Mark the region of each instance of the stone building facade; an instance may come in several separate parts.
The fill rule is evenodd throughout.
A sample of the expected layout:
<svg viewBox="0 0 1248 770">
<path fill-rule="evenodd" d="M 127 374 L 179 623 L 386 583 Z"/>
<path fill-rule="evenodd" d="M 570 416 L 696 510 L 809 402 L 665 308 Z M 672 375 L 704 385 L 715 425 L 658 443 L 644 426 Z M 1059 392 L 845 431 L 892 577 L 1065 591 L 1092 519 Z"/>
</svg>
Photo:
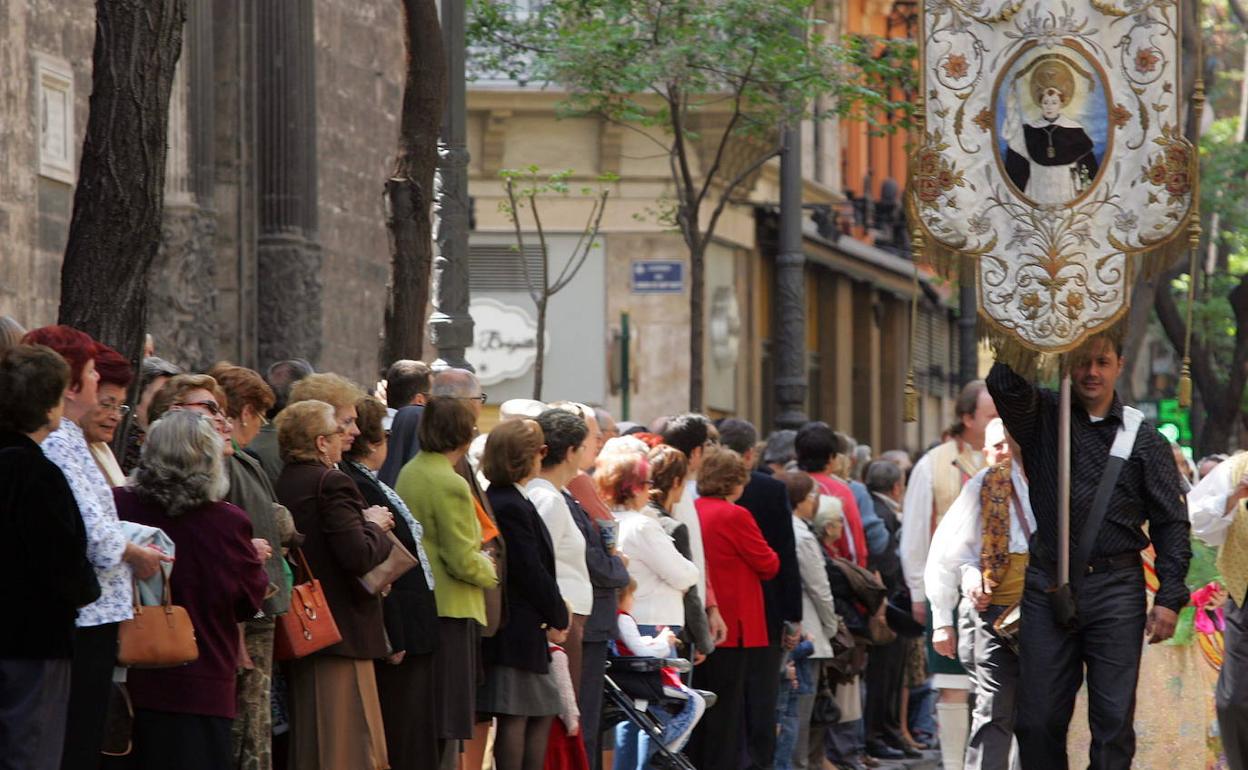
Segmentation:
<svg viewBox="0 0 1248 770">
<path fill-rule="evenodd" d="M 368 383 L 375 379 L 390 260 L 382 193 L 394 154 L 404 73 L 404 55 L 399 4 L 382 0 L 289 0 L 274 3 L 243 0 L 188 0 L 188 20 L 171 105 L 164 233 L 152 280 L 148 325 L 160 355 L 188 366 L 202 367 L 222 358 L 257 367 L 295 355 Z M 79 152 L 88 114 L 95 7 L 91 0 L 16 0 L 0 9 L 0 96 L 6 129 L 0 132 L 0 311 L 29 327 L 55 322 L 59 300 L 59 266 L 67 238 Z"/>
</svg>

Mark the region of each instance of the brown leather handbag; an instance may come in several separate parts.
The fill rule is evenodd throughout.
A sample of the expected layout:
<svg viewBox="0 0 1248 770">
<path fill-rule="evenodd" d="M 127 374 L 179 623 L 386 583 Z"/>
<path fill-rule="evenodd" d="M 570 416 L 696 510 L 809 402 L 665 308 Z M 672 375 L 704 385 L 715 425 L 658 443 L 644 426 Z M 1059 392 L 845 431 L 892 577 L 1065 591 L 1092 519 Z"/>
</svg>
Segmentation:
<svg viewBox="0 0 1248 770">
<path fill-rule="evenodd" d="M 140 603 L 137 579 L 133 579 L 133 618 L 119 623 L 117 663 L 122 666 L 137 668 L 158 668 L 182 665 L 198 660 L 198 650 L 193 625 L 186 609 L 171 603 L 171 579 L 161 567 L 162 603 L 158 606 L 144 606 Z"/>
<path fill-rule="evenodd" d="M 342 637 L 335 622 L 320 583 L 314 576 L 301 549 L 294 549 L 293 553 L 303 571 L 305 582 L 294 585 L 291 594 L 291 604 L 289 612 L 276 618 L 274 658 L 279 661 L 298 659 L 342 641 Z"/>
<path fill-rule="evenodd" d="M 392 546 L 390 553 L 385 560 L 373 568 L 363 576 L 358 578 L 361 585 L 371 596 L 386 595 L 393 583 L 400 577 L 418 565 L 419 561 L 401 542 L 397 536 L 391 532 L 387 534 Z"/>
</svg>

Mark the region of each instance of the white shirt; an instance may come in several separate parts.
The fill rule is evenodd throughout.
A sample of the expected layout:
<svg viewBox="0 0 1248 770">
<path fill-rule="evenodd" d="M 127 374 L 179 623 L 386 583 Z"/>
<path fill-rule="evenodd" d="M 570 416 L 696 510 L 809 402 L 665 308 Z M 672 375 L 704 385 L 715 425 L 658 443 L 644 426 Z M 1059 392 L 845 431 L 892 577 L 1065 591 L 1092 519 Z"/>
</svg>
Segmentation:
<svg viewBox="0 0 1248 770">
<path fill-rule="evenodd" d="M 929 556 L 926 561 L 924 578 L 932 613 L 933 627 L 954 626 L 960 586 L 963 592 L 981 584 L 982 527 L 981 490 L 988 468 L 976 474 L 965 486 L 953 505 L 946 513 L 933 535 Z M 1016 494 L 1015 499 L 1021 503 L 1029 529 L 1035 531 L 1035 519 L 1030 504 L 1027 483 L 1015 462 L 1011 470 L 1011 479 Z M 1009 553 L 1026 554 L 1029 550 L 1026 534 L 1019 522 L 1016 507 L 1013 500 L 1010 505 Z"/>
<path fill-rule="evenodd" d="M 671 655 L 671 648 L 660 639 L 654 636 L 643 636 L 640 632 L 638 623 L 632 615 L 625 613 L 617 613 L 618 638 L 628 649 L 633 657 L 649 657 L 666 658 Z"/>
<path fill-rule="evenodd" d="M 1211 546 L 1219 546 L 1224 543 L 1237 508 L 1227 514 L 1226 509 L 1227 501 L 1238 482 L 1232 478 L 1232 467 L 1235 463 L 1228 460 L 1222 462 L 1207 476 L 1198 483 L 1187 495 L 1190 522 L 1193 534 Z"/>
<path fill-rule="evenodd" d="M 41 445 L 44 455 L 60 468 L 72 491 L 84 524 L 87 542 L 87 557 L 94 567 L 102 595 L 95 602 L 79 609 L 77 619 L 78 627 L 92 627 L 132 619 L 133 591 L 130 566 L 122 558 L 128 541 L 119 522 L 112 491 L 91 452 L 81 428 L 69 418 L 62 418 L 60 427 L 49 435 Z"/>
<path fill-rule="evenodd" d="M 690 541 L 690 551 L 693 562 L 700 573 L 696 584 L 705 605 L 708 599 L 706 588 L 706 570 L 704 549 L 701 532 L 700 519 L 696 509 L 695 503 L 698 496 L 696 489 L 697 483 L 696 479 L 692 478 L 686 481 L 683 495 L 672 511 L 672 516 L 687 527 Z"/>
<path fill-rule="evenodd" d="M 902 507 L 903 515 L 899 551 L 904 576 L 912 597 L 924 596 L 924 575 L 931 537 L 928 513 L 933 509 L 932 470 L 932 454 L 930 450 L 920 458 L 911 471 Z"/>
<path fill-rule="evenodd" d="M 527 494 L 543 521 L 550 536 L 555 554 L 556 581 L 565 600 L 571 604 L 572 612 L 579 615 L 590 615 L 593 605 L 593 588 L 586 563 L 586 543 L 583 534 L 573 519 L 563 494 L 550 481 L 536 476 L 526 486 Z"/>
<path fill-rule="evenodd" d="M 683 626 L 685 622 L 683 598 L 685 592 L 698 582 L 700 571 L 698 567 L 679 553 L 671 537 L 666 534 L 653 509 L 648 506 L 640 511 L 617 509 L 612 511 L 618 523 L 618 549 L 629 557 L 628 572 L 637 583 L 633 613 L 638 623 L 649 625 Z"/>
</svg>

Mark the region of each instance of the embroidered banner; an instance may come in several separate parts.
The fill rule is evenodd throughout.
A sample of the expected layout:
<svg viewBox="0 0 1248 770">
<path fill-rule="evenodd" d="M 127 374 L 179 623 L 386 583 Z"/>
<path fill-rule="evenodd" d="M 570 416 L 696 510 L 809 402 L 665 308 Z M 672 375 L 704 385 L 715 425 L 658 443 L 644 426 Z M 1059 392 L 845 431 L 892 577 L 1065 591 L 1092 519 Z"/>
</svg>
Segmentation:
<svg viewBox="0 0 1248 770">
<path fill-rule="evenodd" d="M 1196 154 L 1182 133 L 1178 7 L 1169 0 L 1061 0 L 926 0 L 923 14 L 922 59 L 925 97 L 925 130 L 912 160 L 908 207 L 921 226 L 925 253 L 940 269 L 953 267 L 957 257 L 974 257 L 980 315 L 998 342 L 1016 343 L 1031 352 L 1062 353 L 1113 324 L 1127 311 L 1133 277 L 1186 247 L 1196 179 Z"/>
</svg>

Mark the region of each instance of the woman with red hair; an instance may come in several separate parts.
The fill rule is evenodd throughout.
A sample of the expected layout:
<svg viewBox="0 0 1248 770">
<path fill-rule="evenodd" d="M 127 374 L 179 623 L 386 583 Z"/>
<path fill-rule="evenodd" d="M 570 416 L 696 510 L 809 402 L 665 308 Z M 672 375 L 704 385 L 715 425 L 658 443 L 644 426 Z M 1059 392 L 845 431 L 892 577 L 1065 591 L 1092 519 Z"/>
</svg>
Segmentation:
<svg viewBox="0 0 1248 770">
<path fill-rule="evenodd" d="M 93 457 L 111 487 L 119 487 L 125 485 L 125 476 L 110 447 L 118 427 L 130 410 L 126 403 L 127 389 L 134 377 L 134 373 L 125 357 L 109 346 L 97 342 L 94 361 L 99 378 L 96 404 L 82 421 L 81 426 Z"/>
<path fill-rule="evenodd" d="M 698 582 L 699 571 L 696 565 L 680 553 L 658 519 L 658 511 L 650 506 L 650 470 L 647 456 L 641 452 L 617 451 L 601 455 L 597 461 L 594 477 L 599 493 L 611 508 L 618 527 L 617 550 L 627 556 L 628 575 L 638 584 L 633 596 L 632 615 L 642 636 L 659 637 L 667 629 L 677 636 L 685 622 L 684 593 Z M 615 768 L 647 768 L 650 756 L 656 748 L 631 722 L 625 721 L 616 726 Z"/>
<path fill-rule="evenodd" d="M 82 427 L 97 403 L 99 377 L 95 363 L 98 345 L 88 334 L 64 325 L 45 327 L 28 332 L 22 343 L 45 345 L 63 357 L 70 367 L 69 387 L 65 391 L 64 419 L 42 444 L 43 453 L 60 468 L 76 500 L 86 531 L 88 557 L 95 570 L 101 592 L 100 599 L 78 610 L 71 668 L 71 687 L 61 769 L 98 768 L 114 667 L 116 660 L 119 622 L 132 618 L 132 574 L 143 580 L 155 574 L 161 560 L 170 560 L 158 551 L 133 544 L 122 533 L 111 488 L 92 455 Z"/>
</svg>

